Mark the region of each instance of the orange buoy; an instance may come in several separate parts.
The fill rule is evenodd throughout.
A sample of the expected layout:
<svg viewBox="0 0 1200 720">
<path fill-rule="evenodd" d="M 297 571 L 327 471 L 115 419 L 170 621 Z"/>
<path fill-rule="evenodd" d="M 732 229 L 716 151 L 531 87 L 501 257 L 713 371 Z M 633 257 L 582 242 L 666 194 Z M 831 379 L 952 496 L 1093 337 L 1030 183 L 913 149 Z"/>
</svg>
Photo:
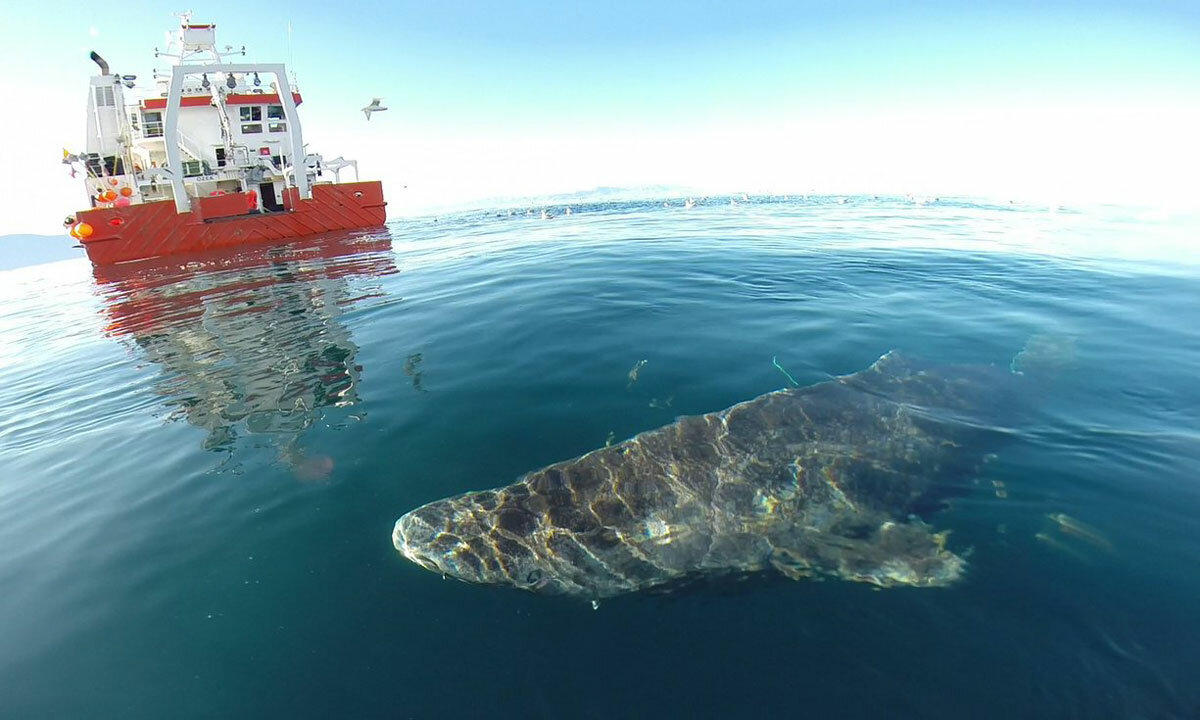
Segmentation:
<svg viewBox="0 0 1200 720">
<path fill-rule="evenodd" d="M 89 223 L 83 222 L 76 225 L 74 229 L 77 237 L 81 239 L 86 238 L 92 235 L 94 231 L 93 227 Z"/>
<path fill-rule="evenodd" d="M 128 187 L 122 187 L 119 191 L 120 195 L 126 197 L 130 197 L 133 193 L 132 189 Z"/>
<path fill-rule="evenodd" d="M 68 234 L 73 238 L 79 239 L 79 235 L 77 233 L 77 224 L 72 224 L 68 230 Z"/>
<path fill-rule="evenodd" d="M 117 197 L 116 193 L 111 190 L 105 190 L 100 196 L 103 202 L 112 202 Z"/>
<path fill-rule="evenodd" d="M 119 181 L 115 178 L 110 178 L 109 181 L 110 185 L 115 186 L 119 185 Z"/>
</svg>

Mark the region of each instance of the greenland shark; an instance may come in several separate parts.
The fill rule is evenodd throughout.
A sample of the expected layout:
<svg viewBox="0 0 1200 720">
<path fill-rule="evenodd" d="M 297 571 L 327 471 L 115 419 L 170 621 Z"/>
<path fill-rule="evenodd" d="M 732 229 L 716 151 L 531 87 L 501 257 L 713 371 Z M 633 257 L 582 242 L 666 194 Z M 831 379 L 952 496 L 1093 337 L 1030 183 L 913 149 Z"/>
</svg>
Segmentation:
<svg viewBox="0 0 1200 720">
<path fill-rule="evenodd" d="M 774 570 L 792 579 L 829 576 L 881 586 L 946 586 L 964 575 L 965 559 L 947 547 L 947 532 L 937 532 L 922 519 L 974 471 L 1000 433 L 977 418 L 977 411 L 995 411 L 1019 394 L 1012 386 L 1021 376 L 991 365 L 930 366 L 893 350 L 865 370 L 812 385 L 775 391 L 717 412 L 680 418 L 671 424 L 530 473 L 511 485 L 437 500 L 400 516 L 393 530 L 393 544 L 408 559 L 432 572 L 465 581 L 596 600 L 712 576 Z"/>
</svg>

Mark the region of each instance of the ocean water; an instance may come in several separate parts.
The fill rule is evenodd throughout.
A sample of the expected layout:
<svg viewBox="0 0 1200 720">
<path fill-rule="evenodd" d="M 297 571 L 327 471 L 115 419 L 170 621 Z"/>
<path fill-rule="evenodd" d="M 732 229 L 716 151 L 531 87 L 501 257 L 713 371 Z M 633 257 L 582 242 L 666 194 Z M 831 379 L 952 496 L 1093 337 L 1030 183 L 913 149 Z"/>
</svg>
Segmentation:
<svg viewBox="0 0 1200 720">
<path fill-rule="evenodd" d="M 0 273 L 0 718 L 530 718 L 763 717 L 1200 718 L 1200 260 L 1194 223 L 1112 207 L 1080 209 L 880 198 L 712 198 L 689 211 L 677 200 L 574 205 L 572 215 L 493 211 L 393 222 L 386 232 L 342 234 L 223 256 L 188 257 L 96 270 L 84 259 Z M 407 561 L 392 548 L 391 526 L 404 511 L 450 494 L 508 484 L 525 473 L 692 414 L 714 411 L 790 384 L 776 363 L 803 386 L 862 369 L 893 348 L 939 362 L 1013 364 L 1048 377 L 1019 423 L 992 422 L 1006 441 L 931 522 L 950 531 L 949 547 L 968 554 L 968 574 L 951 588 L 880 588 L 836 580 L 796 582 L 773 576 L 613 598 L 599 604 L 444 580 Z"/>
</svg>

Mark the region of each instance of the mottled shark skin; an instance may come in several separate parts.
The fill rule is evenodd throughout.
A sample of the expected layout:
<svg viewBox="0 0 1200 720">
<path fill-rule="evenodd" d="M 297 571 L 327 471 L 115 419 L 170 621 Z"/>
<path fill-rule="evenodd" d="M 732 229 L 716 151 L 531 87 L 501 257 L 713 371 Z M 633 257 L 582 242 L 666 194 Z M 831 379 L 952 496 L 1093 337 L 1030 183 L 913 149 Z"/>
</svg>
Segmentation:
<svg viewBox="0 0 1200 720">
<path fill-rule="evenodd" d="M 826 575 L 883 586 L 944 586 L 964 573 L 964 559 L 945 547 L 946 533 L 937 533 L 912 513 L 928 505 L 939 484 L 969 476 L 985 452 L 980 439 L 990 434 L 969 420 L 971 411 L 1003 402 L 1015 375 L 993 366 L 952 366 L 933 369 L 893 351 L 863 371 L 810 386 L 775 391 L 715 413 L 679 418 L 675 423 L 528 474 L 507 487 L 464 494 L 430 503 L 403 515 L 394 526 L 393 543 L 405 557 L 433 572 L 465 581 L 596 599 L 663 586 L 703 576 L 774 569 L 792 578 Z"/>
</svg>

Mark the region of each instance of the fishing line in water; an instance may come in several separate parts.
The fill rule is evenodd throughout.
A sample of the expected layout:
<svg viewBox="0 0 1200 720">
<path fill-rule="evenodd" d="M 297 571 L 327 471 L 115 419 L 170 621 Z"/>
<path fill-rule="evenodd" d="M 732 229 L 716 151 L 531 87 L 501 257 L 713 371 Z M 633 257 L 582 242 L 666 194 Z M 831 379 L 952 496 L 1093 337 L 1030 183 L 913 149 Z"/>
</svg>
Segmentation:
<svg viewBox="0 0 1200 720">
<path fill-rule="evenodd" d="M 786 376 L 793 386 L 799 386 L 799 384 L 790 374 L 790 373 L 779 364 L 777 360 L 777 356 L 773 356 L 772 362 L 775 367 Z"/>
</svg>

